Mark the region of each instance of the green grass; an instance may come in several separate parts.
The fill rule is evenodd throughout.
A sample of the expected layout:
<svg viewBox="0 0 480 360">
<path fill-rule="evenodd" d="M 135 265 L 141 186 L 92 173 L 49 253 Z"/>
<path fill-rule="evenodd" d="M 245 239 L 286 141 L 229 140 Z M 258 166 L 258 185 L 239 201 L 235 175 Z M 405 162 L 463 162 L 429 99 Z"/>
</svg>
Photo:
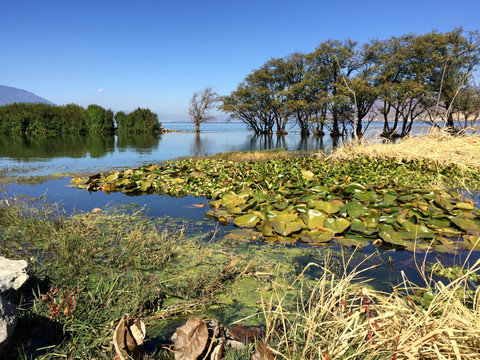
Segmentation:
<svg viewBox="0 0 480 360">
<path fill-rule="evenodd" d="M 14 259 L 26 259 L 30 265 L 32 277 L 20 292 L 9 299 L 18 305 L 20 316 L 13 342 L 7 351 L 12 358 L 111 358 L 108 344 L 112 334 L 112 322 L 127 313 L 149 319 L 149 325 L 153 327 L 164 319 L 193 313 L 202 315 L 212 311 L 228 312 L 223 309 L 234 300 L 240 282 L 250 286 L 250 293 L 258 287 L 258 277 L 257 273 L 268 273 L 276 266 L 272 258 L 277 251 L 285 261 L 282 270 L 284 274 L 295 272 L 290 258 L 283 255 L 283 248 L 259 250 L 246 244 L 242 251 L 234 244 L 215 239 L 215 234 L 200 232 L 188 225 L 176 224 L 168 219 L 150 218 L 138 210 L 113 209 L 96 214 L 88 213 L 67 216 L 54 205 L 7 199 L 0 205 L 1 255 Z M 257 303 L 260 297 L 243 300 L 248 314 L 259 311 Z M 227 315 L 237 321 L 241 313 Z"/>
<path fill-rule="evenodd" d="M 216 240 L 214 234 L 207 234 L 168 219 L 149 218 L 138 209 L 115 208 L 95 214 L 87 213 L 67 216 L 55 205 L 6 199 L 0 205 L 1 255 L 16 259 L 27 259 L 31 267 L 31 278 L 18 294 L 8 296 L 19 308 L 19 322 L 12 342 L 5 357 L 22 359 L 91 359 L 111 359 L 113 355 L 109 347 L 114 321 L 126 313 L 141 317 L 147 323 L 147 334 L 157 340 L 147 342 L 148 353 L 155 359 L 173 357 L 160 346 L 173 330 L 189 317 L 222 315 L 224 325 L 244 319 L 244 323 L 261 325 L 264 330 L 263 338 L 280 358 L 299 359 L 380 359 L 407 358 L 437 359 L 441 355 L 452 358 L 468 359 L 480 349 L 479 293 L 470 293 L 468 302 L 464 296 L 468 278 L 480 265 L 476 264 L 472 270 L 465 269 L 459 277 L 450 283 L 426 279 L 429 288 L 419 288 L 406 281 L 391 294 L 381 293 L 366 286 L 359 267 L 348 273 L 343 271 L 348 263 L 335 263 L 319 248 L 304 249 L 265 245 L 261 246 L 238 244 Z M 309 266 L 322 268 L 318 279 L 309 278 L 307 270 L 295 269 L 294 258 L 301 255 L 326 260 Z M 230 349 L 226 351 L 226 359 L 249 359 L 253 351 L 253 345 L 240 351 Z M 431 295 L 425 304 L 422 297 L 427 290 Z"/>
</svg>

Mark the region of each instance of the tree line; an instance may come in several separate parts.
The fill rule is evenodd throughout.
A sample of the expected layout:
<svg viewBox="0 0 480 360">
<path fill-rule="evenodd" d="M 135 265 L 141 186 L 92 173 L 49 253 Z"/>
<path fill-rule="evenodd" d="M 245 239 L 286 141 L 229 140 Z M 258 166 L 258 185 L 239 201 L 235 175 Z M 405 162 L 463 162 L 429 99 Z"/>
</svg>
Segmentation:
<svg viewBox="0 0 480 360">
<path fill-rule="evenodd" d="M 219 108 L 230 115 L 230 119 L 239 119 L 257 134 L 287 133 L 287 124 L 297 124 L 303 135 L 323 135 L 327 129 L 332 136 L 344 136 L 350 131 L 356 136 L 363 135 L 373 119 L 383 122 L 383 137 L 406 136 L 416 121 L 424 121 L 434 126 L 465 127 L 480 116 L 480 92 L 473 82 L 473 75 L 480 63 L 480 37 L 478 31 L 465 32 L 461 27 L 452 31 L 444 33 L 433 31 L 424 35 L 408 34 L 383 40 L 374 40 L 362 45 L 350 39 L 344 41 L 330 40 L 323 42 L 310 54 L 294 53 L 282 58 L 273 58 L 247 76 L 230 95 L 221 97 Z"/>
<path fill-rule="evenodd" d="M 146 133 L 159 133 L 163 131 L 158 119 L 158 115 L 150 110 L 139 108 L 128 114 L 121 112 L 114 113 L 109 109 L 105 109 L 98 105 L 90 105 L 86 108 L 75 104 L 70 104 L 62 106 L 58 106 L 40 103 L 14 103 L 0 106 L 0 133 L 14 135 L 70 135 L 77 134 L 81 135 L 92 134 L 133 133 L 137 134 Z"/>
</svg>

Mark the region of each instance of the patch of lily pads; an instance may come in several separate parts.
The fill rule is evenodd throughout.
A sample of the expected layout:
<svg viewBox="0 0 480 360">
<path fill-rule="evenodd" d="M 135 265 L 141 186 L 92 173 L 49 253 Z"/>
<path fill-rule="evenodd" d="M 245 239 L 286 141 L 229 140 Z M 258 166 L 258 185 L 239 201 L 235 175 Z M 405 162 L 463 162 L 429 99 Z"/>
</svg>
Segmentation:
<svg viewBox="0 0 480 360">
<path fill-rule="evenodd" d="M 355 246 L 384 243 L 414 251 L 431 249 L 443 252 L 454 252 L 465 249 L 480 250 L 480 211 L 472 201 L 463 199 L 460 195 L 443 190 L 436 186 L 421 186 L 429 175 L 418 171 L 410 173 L 410 168 L 426 165 L 390 163 L 391 167 L 386 173 L 403 179 L 402 184 L 385 179 L 385 173 L 379 173 L 375 179 L 375 170 L 386 168 L 386 164 L 375 162 L 369 165 L 359 161 L 356 168 L 349 164 L 344 166 L 317 159 L 300 158 L 271 161 L 239 163 L 212 159 L 178 161 L 80 178 L 72 179 L 72 184 L 90 191 L 121 191 L 125 193 L 157 193 L 175 196 L 192 195 L 210 198 L 211 209 L 205 214 L 225 226 L 231 222 L 240 228 L 229 235 L 232 240 L 252 240 L 279 241 L 285 243 L 299 242 L 316 245 L 332 243 Z M 432 167 L 440 177 L 452 170 L 453 181 L 458 170 L 454 166 L 445 168 Z M 353 170 L 345 174 L 345 167 Z M 368 173 L 361 174 L 362 169 Z"/>
</svg>

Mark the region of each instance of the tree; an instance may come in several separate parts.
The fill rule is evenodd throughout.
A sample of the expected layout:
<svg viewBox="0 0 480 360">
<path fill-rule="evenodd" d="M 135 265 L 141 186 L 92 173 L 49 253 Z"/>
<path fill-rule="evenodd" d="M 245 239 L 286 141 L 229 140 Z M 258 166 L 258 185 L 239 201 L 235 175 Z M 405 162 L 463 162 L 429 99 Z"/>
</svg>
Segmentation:
<svg viewBox="0 0 480 360">
<path fill-rule="evenodd" d="M 158 115 L 149 109 L 138 108 L 131 113 L 127 114 L 123 112 L 116 112 L 115 119 L 117 123 L 117 129 L 118 133 L 127 134 L 125 133 L 140 134 L 151 134 L 160 133 L 162 129 L 161 125 L 159 122 Z"/>
<path fill-rule="evenodd" d="M 360 63 L 356 55 L 357 42 L 347 39 L 343 43 L 337 40 L 328 40 L 320 44 L 311 55 L 311 64 L 313 71 L 321 74 L 327 85 L 327 91 L 329 98 L 329 109 L 332 119 L 332 123 L 331 136 L 341 136 L 344 131 L 341 132 L 339 126 L 341 119 L 345 117 L 344 111 L 346 110 L 344 96 L 338 89 L 344 85 L 345 79 L 349 79 L 352 73 L 360 67 Z"/>
<path fill-rule="evenodd" d="M 208 115 L 208 113 L 211 109 L 215 108 L 218 100 L 218 95 L 213 91 L 212 87 L 207 87 L 194 93 L 190 101 L 189 113 L 196 128 L 196 132 L 199 133 L 200 131 L 200 124 L 208 121 L 214 118 Z"/>
<path fill-rule="evenodd" d="M 446 33 L 438 33 L 435 31 L 421 36 L 423 51 L 426 52 L 426 64 L 429 68 L 429 85 L 436 99 L 434 112 L 435 118 L 440 116 L 448 128 L 453 129 L 454 125 L 453 115 L 455 108 L 455 104 L 463 88 L 465 87 L 480 63 L 480 33 L 476 31 L 465 32 L 461 27 Z"/>
</svg>

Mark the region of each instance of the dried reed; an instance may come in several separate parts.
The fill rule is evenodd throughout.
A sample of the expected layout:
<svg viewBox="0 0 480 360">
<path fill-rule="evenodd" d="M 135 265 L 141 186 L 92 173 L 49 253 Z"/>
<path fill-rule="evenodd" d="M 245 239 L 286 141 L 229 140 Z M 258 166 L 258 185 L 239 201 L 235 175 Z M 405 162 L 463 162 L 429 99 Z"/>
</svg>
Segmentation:
<svg viewBox="0 0 480 360">
<path fill-rule="evenodd" d="M 480 352 L 480 289 L 473 294 L 468 303 L 462 295 L 467 291 L 467 277 L 473 271 L 480 269 L 480 260 L 462 276 L 446 285 L 439 281 L 428 278 L 429 288 L 414 286 L 407 279 L 390 294 L 379 292 L 367 287 L 365 280 L 358 279 L 363 271 L 357 267 L 349 273 L 338 276 L 327 266 L 322 276 L 311 289 L 306 290 L 303 275 L 307 268 L 318 265 L 310 264 L 294 282 L 301 287 L 297 308 L 289 311 L 285 310 L 287 292 L 278 286 L 270 302 L 276 300 L 277 307 L 265 306 L 264 311 L 267 322 L 266 339 L 279 358 L 294 359 L 478 359 Z M 418 297 L 427 290 L 432 295 L 428 304 L 419 304 Z M 304 299 L 303 294 L 309 294 Z"/>
<path fill-rule="evenodd" d="M 439 129 L 423 134 L 413 135 L 403 139 L 397 143 L 385 142 L 378 137 L 370 137 L 361 141 L 360 143 L 353 142 L 348 142 L 333 151 L 330 157 L 331 159 L 344 160 L 352 159 L 357 156 L 387 159 L 395 158 L 401 160 L 431 160 L 446 165 L 453 163 L 462 167 L 471 167 L 480 168 L 480 136 L 476 135 L 469 135 L 465 133 L 454 135 L 444 130 Z"/>
</svg>

